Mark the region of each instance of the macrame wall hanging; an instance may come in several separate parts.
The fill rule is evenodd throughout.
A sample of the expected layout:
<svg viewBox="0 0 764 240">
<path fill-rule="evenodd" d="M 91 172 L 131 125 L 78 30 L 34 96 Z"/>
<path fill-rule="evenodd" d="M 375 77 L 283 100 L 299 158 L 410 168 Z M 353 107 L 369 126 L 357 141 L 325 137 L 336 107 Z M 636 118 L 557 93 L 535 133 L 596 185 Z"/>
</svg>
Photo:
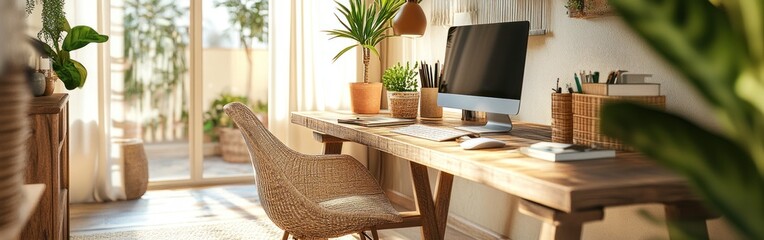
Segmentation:
<svg viewBox="0 0 764 240">
<path fill-rule="evenodd" d="M 481 24 L 528 20 L 530 23 L 530 35 L 542 35 L 546 33 L 546 20 L 545 15 L 546 11 L 545 0 L 432 0 L 432 24 L 438 26 L 450 26 L 466 24 Z"/>
</svg>

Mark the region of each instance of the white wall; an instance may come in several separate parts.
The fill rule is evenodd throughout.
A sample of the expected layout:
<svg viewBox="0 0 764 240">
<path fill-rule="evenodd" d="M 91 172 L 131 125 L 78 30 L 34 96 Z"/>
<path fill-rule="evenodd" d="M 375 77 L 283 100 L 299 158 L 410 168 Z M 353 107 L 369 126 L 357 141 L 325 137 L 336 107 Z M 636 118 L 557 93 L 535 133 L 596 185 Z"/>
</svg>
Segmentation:
<svg viewBox="0 0 764 240">
<path fill-rule="evenodd" d="M 246 87 L 248 64 L 244 49 L 204 48 L 203 51 L 203 78 L 204 82 L 203 99 L 203 109 L 206 111 L 210 103 L 219 96 L 223 92 L 231 93 L 237 95 L 246 95 Z M 267 49 L 252 49 L 252 71 L 250 103 L 254 104 L 259 100 L 265 102 L 268 100 L 268 79 L 269 59 Z"/>
<path fill-rule="evenodd" d="M 661 91 L 667 98 L 667 109 L 690 118 L 706 126 L 715 127 L 715 122 L 706 117 L 710 111 L 696 93 L 686 85 L 681 76 L 664 61 L 617 17 L 608 17 L 589 19 L 574 19 L 566 17 L 565 0 L 545 0 L 551 3 L 548 13 L 548 34 L 541 36 L 531 36 L 529 42 L 521 108 L 515 119 L 534 123 L 551 124 L 550 92 L 558 77 L 563 83 L 572 81 L 573 73 L 582 70 L 600 71 L 604 75 L 615 69 L 625 69 L 635 73 L 650 73 L 654 76 L 650 81 L 661 83 Z M 453 190 L 450 214 L 458 215 L 496 232 L 514 239 L 538 239 L 539 221 L 516 212 L 516 199 L 510 195 L 480 184 L 457 178 Z M 607 208 L 604 221 L 585 224 L 583 231 L 583 239 L 644 239 L 656 237 L 667 239 L 667 233 L 665 226 L 653 224 L 636 213 L 642 209 L 663 219 L 663 210 L 660 204 Z M 445 53 L 446 27 L 430 26 L 425 36 L 413 42 L 414 53 L 401 52 L 401 59 L 422 60 L 442 60 Z M 412 196 L 408 166 L 406 162 L 387 155 L 384 162 L 385 180 L 383 184 L 387 188 Z M 728 227 L 716 219 L 709 226 L 712 239 L 734 239 Z M 421 4 L 428 15 L 430 6 L 427 0 Z M 411 40 L 395 40 L 405 42 Z"/>
</svg>

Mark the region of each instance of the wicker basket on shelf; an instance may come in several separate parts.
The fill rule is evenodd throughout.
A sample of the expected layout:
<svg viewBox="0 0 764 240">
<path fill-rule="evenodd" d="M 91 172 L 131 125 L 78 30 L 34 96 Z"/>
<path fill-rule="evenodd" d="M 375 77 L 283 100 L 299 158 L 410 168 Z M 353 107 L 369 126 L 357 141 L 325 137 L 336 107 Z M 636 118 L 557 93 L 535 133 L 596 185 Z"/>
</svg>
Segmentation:
<svg viewBox="0 0 764 240">
<path fill-rule="evenodd" d="M 249 157 L 249 153 L 244 139 L 239 129 L 237 128 L 218 128 L 219 140 L 219 144 L 223 160 L 227 162 L 238 163 L 245 163 L 250 161 Z"/>
<path fill-rule="evenodd" d="M 577 144 L 595 146 L 599 148 L 621 150 L 632 150 L 630 147 L 623 144 L 619 141 L 602 135 L 600 131 L 600 109 L 605 103 L 613 101 L 632 101 L 660 108 L 665 108 L 665 96 L 607 96 L 584 94 L 572 94 L 572 101 L 573 131 L 573 143 Z"/>
</svg>

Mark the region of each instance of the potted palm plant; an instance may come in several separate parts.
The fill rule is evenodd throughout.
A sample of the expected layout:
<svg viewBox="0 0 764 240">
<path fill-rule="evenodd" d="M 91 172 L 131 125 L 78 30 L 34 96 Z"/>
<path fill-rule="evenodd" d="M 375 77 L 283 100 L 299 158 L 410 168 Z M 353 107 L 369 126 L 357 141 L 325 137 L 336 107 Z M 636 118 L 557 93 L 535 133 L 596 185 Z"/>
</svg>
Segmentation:
<svg viewBox="0 0 764 240">
<path fill-rule="evenodd" d="M 357 47 L 362 47 L 364 69 L 363 82 L 355 83 L 351 83 L 350 87 L 351 95 L 351 103 L 353 112 L 364 114 L 374 114 L 379 112 L 381 97 L 382 83 L 370 83 L 368 77 L 368 69 L 371 56 L 372 53 L 378 57 L 380 56 L 376 47 L 381 41 L 390 36 L 385 31 L 390 28 L 390 21 L 398 10 L 404 4 L 405 0 L 376 0 L 367 7 L 363 0 L 350 0 L 349 7 L 338 2 L 338 11 L 342 14 L 343 18 L 335 15 L 344 28 L 327 31 L 333 38 L 345 38 L 355 40 L 357 44 L 349 46 L 340 51 L 333 59 L 334 62 L 345 53 Z"/>
<path fill-rule="evenodd" d="M 387 69 L 384 73 L 382 79 L 382 83 L 387 91 L 388 97 L 388 105 L 390 109 L 392 117 L 399 118 L 416 118 L 418 113 L 419 93 L 417 89 L 416 73 L 415 69 L 419 66 L 416 64 L 412 67 L 408 61 L 405 67 L 399 63 L 394 66 Z"/>
</svg>

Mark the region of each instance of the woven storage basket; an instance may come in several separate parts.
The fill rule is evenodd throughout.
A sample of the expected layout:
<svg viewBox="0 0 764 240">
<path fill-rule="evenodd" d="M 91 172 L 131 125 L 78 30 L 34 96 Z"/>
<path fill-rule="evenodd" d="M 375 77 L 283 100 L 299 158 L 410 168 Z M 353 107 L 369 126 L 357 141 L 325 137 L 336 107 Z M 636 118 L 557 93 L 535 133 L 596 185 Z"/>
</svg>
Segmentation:
<svg viewBox="0 0 764 240">
<path fill-rule="evenodd" d="M 573 143 L 607 149 L 624 150 L 633 150 L 614 139 L 602 135 L 600 131 L 600 109 L 605 103 L 615 101 L 629 101 L 636 102 L 660 108 L 665 108 L 665 96 L 607 96 L 583 94 L 572 94 L 573 125 Z"/>
<path fill-rule="evenodd" d="M 244 139 L 239 129 L 237 128 L 219 128 L 219 145 L 221 150 L 221 154 L 224 161 L 228 162 L 239 163 L 245 163 L 250 161 L 249 157 L 249 153 Z"/>
<path fill-rule="evenodd" d="M 552 93 L 552 141 L 562 143 L 573 143 L 573 126 L 572 103 L 572 94 Z"/>
<path fill-rule="evenodd" d="M 124 186 L 126 198 L 128 200 L 138 199 L 145 194 L 148 184 L 148 161 L 142 140 L 138 138 L 131 139 L 117 139 L 113 140 L 114 144 L 120 147 L 121 155 L 124 165 Z"/>
<path fill-rule="evenodd" d="M 416 118 L 418 114 L 419 102 L 419 92 L 396 92 L 388 91 L 388 106 L 390 110 L 392 117 L 397 118 L 403 118 L 412 119 Z"/>
</svg>

